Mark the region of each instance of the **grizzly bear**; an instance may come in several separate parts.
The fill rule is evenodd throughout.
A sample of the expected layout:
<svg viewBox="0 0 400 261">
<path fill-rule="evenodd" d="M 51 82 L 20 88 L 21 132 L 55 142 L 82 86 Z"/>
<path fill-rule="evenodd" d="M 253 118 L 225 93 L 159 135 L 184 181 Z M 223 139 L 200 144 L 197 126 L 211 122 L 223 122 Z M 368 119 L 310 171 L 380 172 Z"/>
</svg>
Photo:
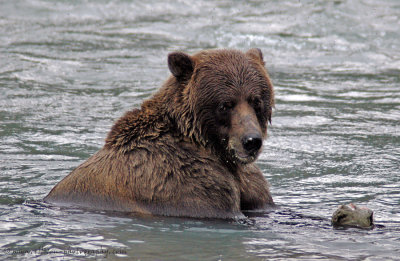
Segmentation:
<svg viewBox="0 0 400 261">
<path fill-rule="evenodd" d="M 263 141 L 267 134 L 267 126 L 270 121 L 274 99 L 273 87 L 264 65 L 263 56 L 259 49 L 254 48 L 246 52 L 235 50 L 205 50 L 191 56 L 182 52 L 174 52 L 168 55 L 168 67 L 172 74 L 157 93 L 143 103 L 140 109 L 133 109 L 116 121 L 106 139 L 104 147 L 73 171 L 54 187 L 43 201 L 53 203 L 60 203 L 96 209 L 158 215 L 204 218 L 221 218 L 228 219 L 244 217 L 243 211 L 261 209 L 274 205 L 267 182 L 259 169 L 254 163 L 261 150 Z"/>
</svg>

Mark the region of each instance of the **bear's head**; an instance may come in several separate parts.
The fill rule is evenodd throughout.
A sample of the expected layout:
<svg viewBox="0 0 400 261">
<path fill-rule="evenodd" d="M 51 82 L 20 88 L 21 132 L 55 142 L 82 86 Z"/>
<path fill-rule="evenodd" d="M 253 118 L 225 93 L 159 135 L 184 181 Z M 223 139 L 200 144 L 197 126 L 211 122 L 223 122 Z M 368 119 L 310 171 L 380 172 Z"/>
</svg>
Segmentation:
<svg viewBox="0 0 400 261">
<path fill-rule="evenodd" d="M 203 51 L 191 56 L 181 52 L 175 52 L 168 55 L 168 65 L 173 77 L 174 86 L 178 86 L 174 91 L 179 92 L 174 99 L 173 117 L 182 133 L 203 146 L 210 146 L 222 160 L 235 165 L 240 164 L 246 164 L 255 161 L 261 150 L 263 140 L 267 134 L 267 125 L 271 118 L 272 108 L 274 104 L 274 97 L 273 88 L 267 72 L 264 66 L 263 55 L 259 49 L 251 49 L 245 53 L 235 50 L 211 50 Z"/>
</svg>

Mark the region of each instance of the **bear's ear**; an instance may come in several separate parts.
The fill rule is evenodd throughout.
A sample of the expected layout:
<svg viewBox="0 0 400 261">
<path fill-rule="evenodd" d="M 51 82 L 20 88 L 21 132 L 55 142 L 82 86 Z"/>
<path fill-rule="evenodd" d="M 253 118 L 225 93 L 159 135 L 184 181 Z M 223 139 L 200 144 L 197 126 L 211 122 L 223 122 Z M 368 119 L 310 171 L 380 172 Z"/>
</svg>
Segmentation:
<svg viewBox="0 0 400 261">
<path fill-rule="evenodd" d="M 194 68 L 194 63 L 191 57 L 188 55 L 182 52 L 173 52 L 168 55 L 168 65 L 169 69 L 174 76 L 179 80 L 185 80 L 190 78 L 193 72 Z"/>
<path fill-rule="evenodd" d="M 262 64 L 264 65 L 266 63 L 264 63 L 262 51 L 258 48 L 253 48 L 249 50 L 245 53 L 249 56 L 254 59 L 258 61 Z"/>
</svg>

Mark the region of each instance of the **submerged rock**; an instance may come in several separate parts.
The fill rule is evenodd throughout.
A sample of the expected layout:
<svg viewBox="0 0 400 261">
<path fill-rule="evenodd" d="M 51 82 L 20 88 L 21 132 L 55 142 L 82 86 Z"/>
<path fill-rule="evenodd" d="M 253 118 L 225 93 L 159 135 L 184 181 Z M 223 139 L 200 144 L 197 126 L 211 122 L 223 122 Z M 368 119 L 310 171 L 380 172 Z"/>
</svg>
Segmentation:
<svg viewBox="0 0 400 261">
<path fill-rule="evenodd" d="M 351 203 L 347 205 L 342 205 L 333 213 L 332 218 L 332 226 L 352 226 L 364 228 L 369 228 L 373 226 L 373 211 L 365 207 L 359 207 Z"/>
</svg>

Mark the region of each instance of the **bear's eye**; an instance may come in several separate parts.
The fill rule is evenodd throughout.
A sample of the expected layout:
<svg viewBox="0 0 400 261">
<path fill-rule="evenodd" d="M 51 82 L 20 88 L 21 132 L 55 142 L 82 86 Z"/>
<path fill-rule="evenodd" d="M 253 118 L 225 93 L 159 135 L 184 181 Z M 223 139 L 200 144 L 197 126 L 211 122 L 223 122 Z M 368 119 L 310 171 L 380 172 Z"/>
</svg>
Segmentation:
<svg viewBox="0 0 400 261">
<path fill-rule="evenodd" d="M 251 99 L 250 103 L 251 103 L 255 111 L 258 112 L 260 111 L 262 106 L 262 102 L 260 98 L 255 98 Z"/>
<path fill-rule="evenodd" d="M 225 113 L 234 107 L 234 106 L 233 102 L 225 102 L 221 103 L 218 107 L 218 111 L 221 113 Z"/>
</svg>

